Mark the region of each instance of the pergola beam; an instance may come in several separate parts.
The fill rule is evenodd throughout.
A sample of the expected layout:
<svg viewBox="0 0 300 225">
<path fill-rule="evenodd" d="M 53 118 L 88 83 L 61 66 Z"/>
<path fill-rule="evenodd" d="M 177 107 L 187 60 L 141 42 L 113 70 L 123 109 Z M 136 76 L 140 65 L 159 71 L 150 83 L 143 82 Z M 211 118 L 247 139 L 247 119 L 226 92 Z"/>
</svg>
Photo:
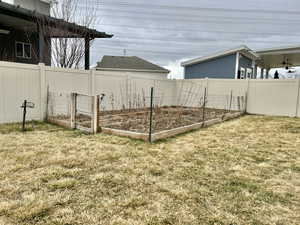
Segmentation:
<svg viewBox="0 0 300 225">
<path fill-rule="evenodd" d="M 10 17 L 18 19 L 25 22 L 31 26 L 31 23 L 34 30 L 38 35 L 38 59 L 40 63 L 44 63 L 46 59 L 45 55 L 46 45 L 45 38 L 84 38 L 85 42 L 85 69 L 89 69 L 90 65 L 90 40 L 97 38 L 109 38 L 113 37 L 113 35 L 102 32 L 83 26 L 73 23 L 66 22 L 66 21 L 49 16 L 41 14 L 35 11 L 33 11 L 16 6 L 15 6 L 0 1 L 0 14 Z M 15 25 L 9 20 L 0 21 L 2 26 L 12 27 Z M 53 33 L 47 33 L 50 29 Z"/>
</svg>

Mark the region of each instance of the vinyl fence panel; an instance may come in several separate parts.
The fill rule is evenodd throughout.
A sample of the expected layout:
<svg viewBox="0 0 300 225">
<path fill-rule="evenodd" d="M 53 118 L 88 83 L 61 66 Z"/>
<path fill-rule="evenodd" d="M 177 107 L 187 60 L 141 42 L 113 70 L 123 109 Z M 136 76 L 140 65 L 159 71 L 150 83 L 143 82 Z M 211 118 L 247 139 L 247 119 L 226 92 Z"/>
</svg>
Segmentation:
<svg viewBox="0 0 300 225">
<path fill-rule="evenodd" d="M 39 120 L 40 118 L 40 70 L 39 66 L 4 62 L 0 62 L 0 123 L 18 122 L 22 120 L 22 115 L 23 115 L 21 107 L 20 107 L 24 100 L 35 103 L 35 109 L 28 109 L 27 118 L 30 120 Z"/>
<path fill-rule="evenodd" d="M 251 80 L 249 86 L 247 108 L 247 112 L 253 114 L 273 115 L 278 116 L 296 116 L 297 97 L 298 91 L 298 81 L 293 79 L 294 80 Z"/>
<path fill-rule="evenodd" d="M 206 89 L 207 107 L 227 109 L 232 102 L 230 97 L 243 96 L 247 93 L 247 104 L 246 108 L 248 113 L 253 114 L 300 117 L 300 79 L 260 80 L 208 79 L 175 80 L 161 79 L 156 76 L 147 76 L 138 72 L 114 71 L 79 70 L 71 69 L 54 68 L 42 65 L 33 65 L 5 62 L 0 62 L 0 123 L 17 122 L 22 121 L 22 113 L 21 104 L 25 100 L 35 103 L 35 109 L 28 109 L 28 120 L 44 120 L 45 114 L 47 102 L 47 90 L 60 96 L 67 94 L 76 93 L 84 95 L 104 95 L 100 107 L 106 110 L 140 107 L 149 107 L 150 88 L 154 87 L 155 104 L 162 106 L 182 105 L 192 107 L 201 107 L 204 101 L 203 97 Z M 85 108 L 84 99 L 78 99 L 79 103 Z M 62 107 L 67 114 L 69 109 L 68 105 Z M 235 106 L 241 105 L 234 103 Z"/>
</svg>

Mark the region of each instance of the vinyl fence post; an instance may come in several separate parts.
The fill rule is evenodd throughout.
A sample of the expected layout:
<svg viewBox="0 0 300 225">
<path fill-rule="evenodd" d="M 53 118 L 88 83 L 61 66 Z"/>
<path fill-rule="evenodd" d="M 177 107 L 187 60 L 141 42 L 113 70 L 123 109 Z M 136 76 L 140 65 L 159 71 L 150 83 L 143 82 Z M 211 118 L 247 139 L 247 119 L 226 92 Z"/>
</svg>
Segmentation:
<svg viewBox="0 0 300 225">
<path fill-rule="evenodd" d="M 203 105 L 202 109 L 203 107 L 202 114 L 203 112 L 202 116 L 202 120 L 204 123 L 205 119 L 205 109 L 206 105 L 207 91 L 207 87 L 205 87 L 204 92 L 204 100 Z"/>
<path fill-rule="evenodd" d="M 154 89 L 155 88 L 151 87 L 150 103 L 150 116 L 149 131 L 149 142 L 152 142 L 152 125 L 153 109 L 153 95 Z"/>
<path fill-rule="evenodd" d="M 248 93 L 246 90 L 244 98 L 244 104 L 243 113 L 247 113 L 248 98 Z"/>
<path fill-rule="evenodd" d="M 94 133 L 94 134 L 98 132 L 98 109 L 99 95 L 95 96 L 92 96 L 92 133 Z"/>
<path fill-rule="evenodd" d="M 76 127 L 76 93 L 71 93 L 71 117 L 70 121 L 71 119 L 70 123 L 71 123 L 70 125 L 72 129 L 75 129 Z"/>
<path fill-rule="evenodd" d="M 95 70 L 94 69 L 90 69 L 92 70 L 89 70 L 88 77 L 88 95 L 91 96 L 94 94 L 94 90 L 95 76 L 95 72 L 94 74 Z"/>
<path fill-rule="evenodd" d="M 43 63 L 39 63 L 40 75 L 40 117 L 41 121 L 44 121 L 46 118 L 46 113 L 47 109 L 46 107 L 47 91 L 47 84 L 46 77 L 45 64 Z"/>
<path fill-rule="evenodd" d="M 241 111 L 241 105 L 240 100 L 241 100 L 239 95 L 238 97 L 237 95 L 237 107 L 238 111 Z"/>
<path fill-rule="evenodd" d="M 244 113 L 247 113 L 248 109 L 249 96 L 250 88 L 250 79 L 246 79 L 247 85 L 247 87 L 245 95 L 245 105 L 244 110 L 245 108 L 244 112 L 245 111 Z"/>
<path fill-rule="evenodd" d="M 49 114 L 48 115 L 49 107 L 49 96 L 50 98 L 49 94 L 50 96 L 49 89 L 49 85 L 47 85 L 47 89 L 46 104 L 46 113 L 45 118 L 47 122 L 48 118 Z"/>
<path fill-rule="evenodd" d="M 90 77 L 91 75 L 90 83 L 91 81 L 90 86 L 90 95 L 94 96 L 95 95 L 96 87 L 96 69 L 94 68 L 90 70 Z"/>
</svg>

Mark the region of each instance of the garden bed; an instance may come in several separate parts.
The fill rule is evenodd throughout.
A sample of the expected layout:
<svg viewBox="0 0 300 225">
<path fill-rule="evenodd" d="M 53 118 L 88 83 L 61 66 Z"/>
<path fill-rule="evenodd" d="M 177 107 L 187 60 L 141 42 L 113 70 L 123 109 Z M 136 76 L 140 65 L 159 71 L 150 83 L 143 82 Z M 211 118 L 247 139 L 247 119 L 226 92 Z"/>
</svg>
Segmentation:
<svg viewBox="0 0 300 225">
<path fill-rule="evenodd" d="M 192 130 L 198 129 L 202 127 L 221 122 L 226 119 L 233 117 L 237 117 L 241 115 L 241 113 L 237 111 L 230 111 L 222 109 L 205 108 L 205 111 L 203 108 L 189 107 L 158 107 L 153 110 L 151 136 L 152 141 L 158 140 L 169 137 Z M 147 141 L 149 140 L 150 124 L 150 108 L 144 108 L 139 110 L 127 110 L 105 111 L 100 113 L 99 120 L 99 125 L 101 128 L 102 132 L 121 136 L 125 136 L 133 138 L 140 139 Z"/>
<path fill-rule="evenodd" d="M 231 118 L 235 118 L 241 115 L 241 113 L 237 111 L 211 108 L 189 107 L 170 106 L 168 107 L 154 107 L 152 115 L 152 122 L 151 135 L 149 135 L 150 129 L 150 109 L 148 108 L 103 111 L 99 111 L 98 121 L 99 131 L 105 133 L 139 139 L 146 141 L 155 141 L 170 137 L 203 127 L 218 123 Z M 90 132 L 91 124 L 91 116 L 79 114 L 76 117 L 76 123 L 75 127 L 83 131 Z M 55 117 L 48 117 L 48 122 L 65 127 L 71 128 L 71 118 L 68 116 L 61 116 L 59 115 Z"/>
</svg>

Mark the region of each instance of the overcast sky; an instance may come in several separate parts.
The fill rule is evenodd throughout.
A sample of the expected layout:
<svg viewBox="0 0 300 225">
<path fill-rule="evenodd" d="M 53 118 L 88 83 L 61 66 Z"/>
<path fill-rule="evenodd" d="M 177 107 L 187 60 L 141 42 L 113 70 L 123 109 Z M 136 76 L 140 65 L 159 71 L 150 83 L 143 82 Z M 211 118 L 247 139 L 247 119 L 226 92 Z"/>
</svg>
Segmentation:
<svg viewBox="0 0 300 225">
<path fill-rule="evenodd" d="M 114 34 L 113 39 L 97 39 L 92 48 L 92 63 L 94 64 L 101 59 L 103 55 L 123 55 L 126 48 L 126 54 L 138 56 L 172 70 L 172 77 L 181 77 L 183 73 L 179 62 L 189 59 L 202 56 L 244 44 L 253 49 L 260 49 L 279 46 L 283 46 L 300 44 L 300 0 L 178 0 L 154 0 L 150 1 L 144 0 L 88 0 L 91 7 L 96 7 L 99 20 L 95 26 L 99 31 Z"/>
</svg>

